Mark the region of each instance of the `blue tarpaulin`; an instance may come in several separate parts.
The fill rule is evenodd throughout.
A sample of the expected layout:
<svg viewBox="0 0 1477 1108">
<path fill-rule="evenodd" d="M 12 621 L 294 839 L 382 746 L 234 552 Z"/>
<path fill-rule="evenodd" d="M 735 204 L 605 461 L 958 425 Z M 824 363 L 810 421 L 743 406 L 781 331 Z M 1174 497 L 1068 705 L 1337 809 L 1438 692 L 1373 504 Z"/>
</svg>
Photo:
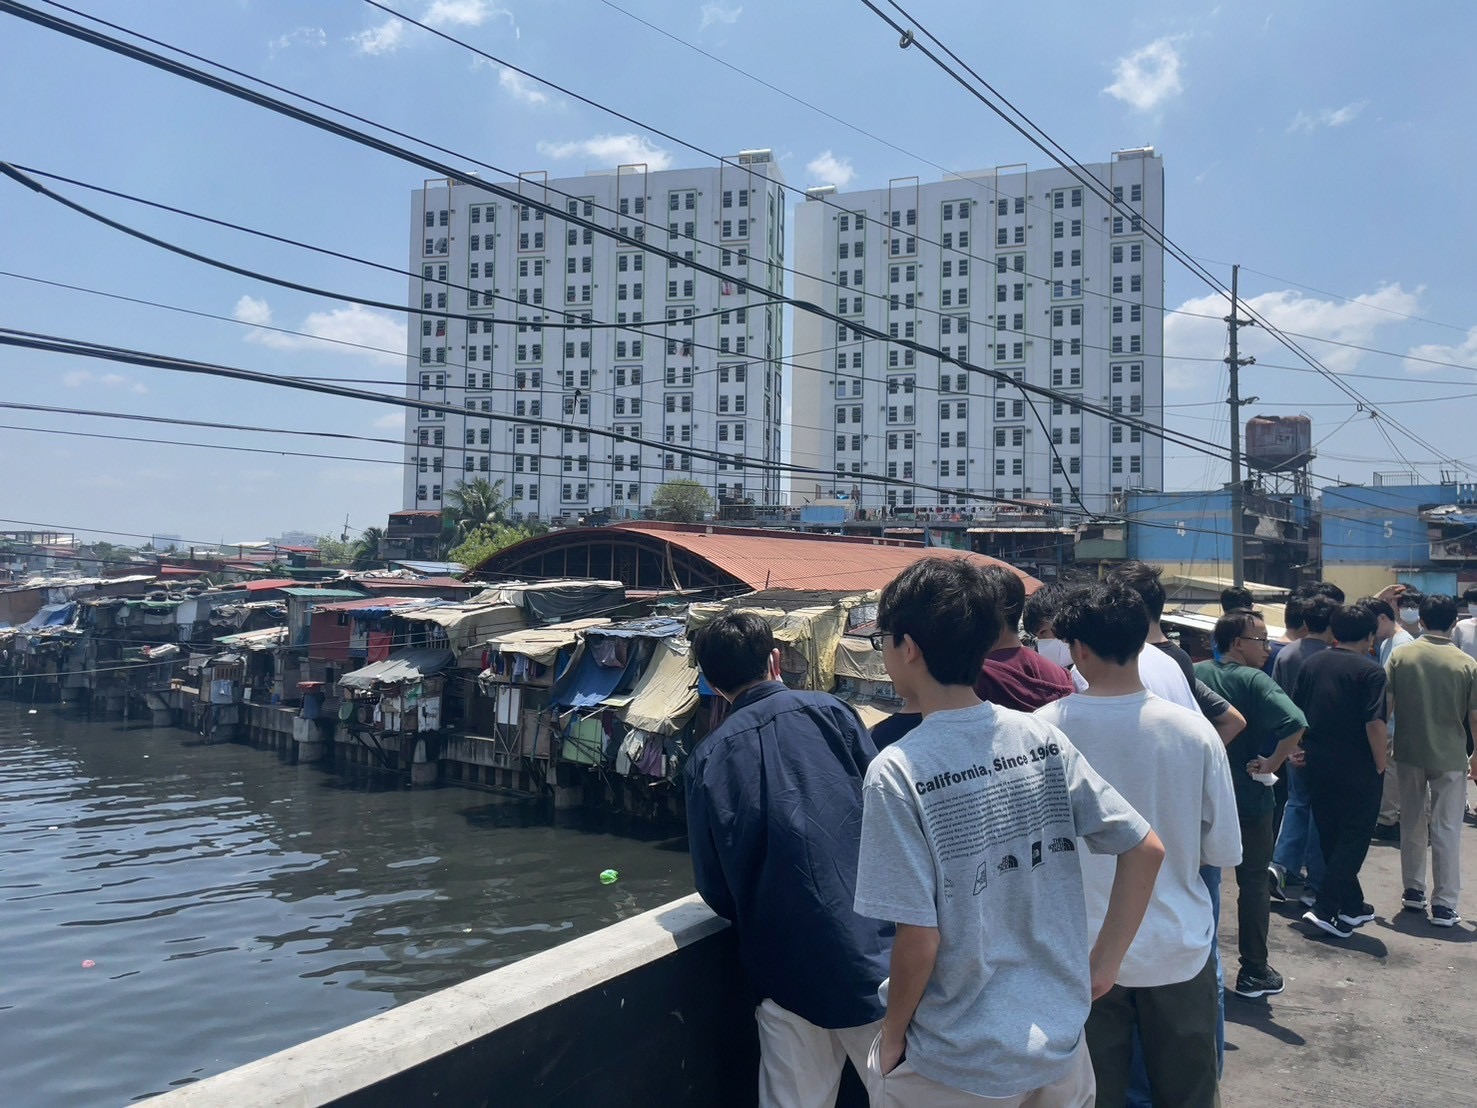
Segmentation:
<svg viewBox="0 0 1477 1108">
<path fill-rule="evenodd" d="M 666 638 L 680 636 L 684 631 L 683 621 L 667 617 L 653 617 L 646 619 L 625 622 L 615 626 L 592 628 L 585 632 L 586 637 L 647 638 Z"/>
<path fill-rule="evenodd" d="M 632 648 L 623 667 L 601 665 L 594 652 L 586 645 L 580 650 L 578 664 L 572 664 L 551 689 L 550 704 L 557 707 L 574 708 L 588 708 L 602 703 L 633 679 L 638 671 L 643 652 Z"/>
<path fill-rule="evenodd" d="M 43 606 L 32 619 L 21 626 L 24 630 L 36 630 L 51 627 L 67 626 L 74 621 L 77 604 L 70 602 Z"/>
</svg>

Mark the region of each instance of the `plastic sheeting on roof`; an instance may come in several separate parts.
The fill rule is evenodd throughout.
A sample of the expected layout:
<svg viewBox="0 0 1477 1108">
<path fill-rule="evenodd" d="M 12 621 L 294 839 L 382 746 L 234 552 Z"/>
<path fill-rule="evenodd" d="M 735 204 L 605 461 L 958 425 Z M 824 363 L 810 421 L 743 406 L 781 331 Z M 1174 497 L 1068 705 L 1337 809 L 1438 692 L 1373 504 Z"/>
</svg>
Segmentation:
<svg viewBox="0 0 1477 1108">
<path fill-rule="evenodd" d="M 680 620 L 669 617 L 654 617 L 646 619 L 628 621 L 596 629 L 592 627 L 588 633 L 602 637 L 643 638 L 668 638 L 682 635 L 684 627 Z"/>
<path fill-rule="evenodd" d="M 591 618 L 548 627 L 522 629 L 498 635 L 487 641 L 486 645 L 493 650 L 526 656 L 531 660 L 547 666 L 554 665 L 560 650 L 572 648 L 578 641 L 581 632 L 606 626 L 611 621 L 603 618 Z"/>
<path fill-rule="evenodd" d="M 685 640 L 665 638 L 656 642 L 652 656 L 645 671 L 633 689 L 630 701 L 619 715 L 629 727 L 661 735 L 670 735 L 681 729 L 698 705 L 698 671 L 689 660 L 690 646 Z"/>
<path fill-rule="evenodd" d="M 759 615 L 770 625 L 775 639 L 782 647 L 782 667 L 786 672 L 786 683 L 794 686 L 829 692 L 835 685 L 837 647 L 847 627 L 851 610 L 859 605 L 875 603 L 879 594 L 874 591 L 845 597 L 830 605 L 802 608 L 790 611 L 746 605 L 741 597 L 727 603 L 693 605 L 688 616 L 689 637 L 719 614 L 728 611 L 749 611 Z M 798 668 L 804 666 L 803 678 L 799 677 Z"/>
<path fill-rule="evenodd" d="M 61 603 L 44 605 L 30 620 L 20 626 L 20 630 L 37 630 L 67 626 L 73 623 L 78 606 L 72 602 Z"/>
<path fill-rule="evenodd" d="M 222 645 L 255 652 L 271 651 L 286 643 L 288 638 L 288 628 L 282 626 L 218 637 L 217 642 Z"/>
<path fill-rule="evenodd" d="M 525 624 L 523 613 L 518 608 L 506 603 L 477 604 L 477 603 L 432 606 L 394 613 L 400 618 L 416 622 L 426 622 L 436 624 L 445 630 L 451 649 L 458 654 L 507 632 L 522 628 Z"/>
<path fill-rule="evenodd" d="M 607 613 L 621 606 L 625 600 L 625 586 L 619 581 L 555 581 L 541 583 L 500 586 L 495 590 L 508 602 L 524 610 L 530 624 L 539 625 L 559 624 Z"/>
<path fill-rule="evenodd" d="M 338 683 L 341 688 L 370 689 L 376 684 L 391 684 L 417 681 L 426 676 L 440 672 L 454 661 L 454 654 L 449 650 L 438 648 L 416 648 L 397 652 L 388 658 L 347 674 L 340 678 Z"/>
<path fill-rule="evenodd" d="M 883 663 L 881 651 L 873 649 L 869 639 L 852 635 L 841 635 L 836 648 L 834 671 L 838 677 L 847 677 L 865 681 L 886 683 L 892 681 Z"/>
<path fill-rule="evenodd" d="M 588 643 L 581 642 L 568 668 L 556 681 L 551 691 L 549 702 L 552 706 L 568 708 L 591 708 L 601 704 L 615 695 L 618 690 L 627 685 L 640 665 L 643 652 L 635 646 L 628 651 L 624 665 L 616 666 L 603 665 Z"/>
</svg>

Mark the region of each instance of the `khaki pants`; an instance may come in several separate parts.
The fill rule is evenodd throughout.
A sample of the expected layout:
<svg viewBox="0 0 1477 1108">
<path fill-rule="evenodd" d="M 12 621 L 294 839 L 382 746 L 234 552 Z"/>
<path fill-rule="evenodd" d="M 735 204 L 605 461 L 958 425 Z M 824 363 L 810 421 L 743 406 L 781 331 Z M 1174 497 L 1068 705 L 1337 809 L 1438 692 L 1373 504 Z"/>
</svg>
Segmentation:
<svg viewBox="0 0 1477 1108">
<path fill-rule="evenodd" d="M 1466 774 L 1462 771 L 1439 772 L 1413 766 L 1397 765 L 1395 769 L 1399 788 L 1402 818 L 1401 855 L 1402 880 L 1405 887 L 1426 892 L 1427 824 L 1434 885 L 1430 902 L 1456 910 L 1460 889 L 1460 845 L 1466 789 Z"/>
<path fill-rule="evenodd" d="M 906 1058 L 886 1076 L 881 1074 L 879 1061 L 880 1033 L 870 1048 L 867 1066 L 867 1081 L 872 1108 L 1092 1108 L 1095 1101 L 1096 1086 L 1085 1034 L 1081 1037 L 1071 1058 L 1069 1073 L 1053 1084 L 1015 1096 L 1000 1098 L 977 1095 L 933 1081 L 917 1072 Z"/>
<path fill-rule="evenodd" d="M 760 1047 L 759 1108 L 834 1108 L 846 1059 L 850 1058 L 860 1077 L 866 1081 L 869 1044 L 880 1034 L 881 1021 L 857 1027 L 837 1030 L 821 1028 L 766 998 L 755 1011 Z"/>
</svg>

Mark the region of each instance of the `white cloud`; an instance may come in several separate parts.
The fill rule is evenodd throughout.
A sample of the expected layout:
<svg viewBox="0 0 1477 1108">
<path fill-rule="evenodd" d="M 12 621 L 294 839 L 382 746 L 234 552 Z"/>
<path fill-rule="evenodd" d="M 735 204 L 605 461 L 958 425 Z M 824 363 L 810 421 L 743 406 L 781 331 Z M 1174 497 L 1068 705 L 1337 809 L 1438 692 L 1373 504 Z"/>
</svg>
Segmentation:
<svg viewBox="0 0 1477 1108">
<path fill-rule="evenodd" d="M 855 177 L 855 170 L 849 160 L 843 157 L 837 158 L 829 148 L 807 164 L 806 170 L 817 184 L 833 184 L 844 189 Z"/>
<path fill-rule="evenodd" d="M 72 389 L 92 388 L 123 389 L 139 395 L 148 394 L 148 388 L 134 379 L 118 373 L 95 374 L 86 370 L 77 370 L 66 373 L 61 380 L 65 388 Z"/>
<path fill-rule="evenodd" d="M 495 15 L 512 15 L 504 9 L 499 8 L 487 0 L 433 0 L 424 17 L 424 22 L 436 27 L 453 26 L 479 26 Z"/>
<path fill-rule="evenodd" d="M 499 75 L 499 85 L 515 99 L 531 105 L 543 105 L 549 102 L 548 94 L 536 87 L 523 75 L 511 69 L 502 68 Z"/>
<path fill-rule="evenodd" d="M 355 44 L 359 52 L 368 55 L 392 54 L 404 44 L 407 25 L 399 18 L 390 18 L 383 23 L 350 36 L 350 40 Z"/>
<path fill-rule="evenodd" d="M 1287 133 L 1295 133 L 1299 131 L 1311 133 L 1320 127 L 1334 128 L 1343 126 L 1355 120 L 1370 103 L 1366 98 L 1348 104 L 1336 109 L 1324 109 L 1311 113 L 1300 110 L 1288 126 Z"/>
<path fill-rule="evenodd" d="M 327 44 L 327 34 L 323 28 L 303 26 L 285 34 L 269 43 L 269 52 L 271 56 L 295 46 L 305 46 L 319 49 Z"/>
<path fill-rule="evenodd" d="M 1243 299 L 1243 303 L 1280 330 L 1304 336 L 1318 336 L 1368 346 L 1380 328 L 1402 324 L 1401 314 L 1412 314 L 1418 309 L 1420 289 L 1408 291 L 1396 284 L 1383 286 L 1348 301 L 1307 296 L 1295 290 L 1278 290 Z M 1216 380 L 1222 368 L 1218 359 L 1225 355 L 1227 302 L 1223 297 L 1213 294 L 1183 302 L 1176 313 L 1165 314 L 1164 330 L 1166 388 L 1182 390 Z M 1257 326 L 1240 331 L 1239 355 L 1282 364 L 1294 356 Z M 1349 372 L 1357 366 L 1363 352 L 1304 337 L 1295 340 L 1332 372 Z M 1245 384 L 1242 391 L 1256 391 Z"/>
<path fill-rule="evenodd" d="M 700 30 L 705 30 L 714 24 L 722 24 L 730 26 L 736 24 L 743 11 L 743 7 L 726 8 L 720 3 L 710 2 L 702 4 Z"/>
<path fill-rule="evenodd" d="M 311 312 L 296 329 L 300 334 L 266 329 L 273 319 L 268 302 L 249 296 L 242 296 L 232 311 L 236 319 L 254 326 L 246 335 L 247 341 L 279 350 L 312 350 L 316 352 L 334 352 L 349 356 L 362 356 L 380 365 L 399 366 L 404 365 L 407 336 L 405 325 L 389 315 L 356 305 L 327 312 Z"/>
<path fill-rule="evenodd" d="M 1115 82 L 1103 90 L 1142 112 L 1152 110 L 1181 91 L 1183 86 L 1180 78 L 1181 60 L 1175 45 L 1184 36 L 1165 36 L 1119 59 L 1115 64 Z"/>
<path fill-rule="evenodd" d="M 1406 371 L 1413 374 L 1421 374 L 1439 372 L 1446 367 L 1429 364 L 1433 361 L 1456 363 L 1466 367 L 1477 367 L 1477 327 L 1469 330 L 1464 340 L 1457 344 L 1421 344 L 1408 350 L 1408 359 L 1427 359 L 1428 361 L 1407 360 L 1405 364 Z"/>
<path fill-rule="evenodd" d="M 402 430 L 406 427 L 405 410 L 392 411 L 380 416 L 373 420 L 372 425 L 375 429 Z"/>
<path fill-rule="evenodd" d="M 632 133 L 621 135 L 598 135 L 588 139 L 554 143 L 540 141 L 537 145 L 538 151 L 548 157 L 559 160 L 581 157 L 590 158 L 604 166 L 645 163 L 652 172 L 671 168 L 672 160 L 670 153 L 652 144 L 645 137 Z"/>
</svg>

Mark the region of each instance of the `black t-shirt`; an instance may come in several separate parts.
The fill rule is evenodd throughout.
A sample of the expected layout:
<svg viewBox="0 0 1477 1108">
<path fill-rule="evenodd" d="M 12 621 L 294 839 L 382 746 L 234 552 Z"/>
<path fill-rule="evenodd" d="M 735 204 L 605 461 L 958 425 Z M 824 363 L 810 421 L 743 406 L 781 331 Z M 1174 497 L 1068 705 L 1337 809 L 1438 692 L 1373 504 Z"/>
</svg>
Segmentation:
<svg viewBox="0 0 1477 1108">
<path fill-rule="evenodd" d="M 922 721 L 922 714 L 901 712 L 892 715 L 878 723 L 869 733 L 878 751 L 904 737 Z"/>
<path fill-rule="evenodd" d="M 1340 769 L 1376 771 L 1366 731 L 1366 723 L 1385 718 L 1386 675 L 1382 667 L 1368 656 L 1344 649 L 1327 649 L 1316 652 L 1304 660 L 1291 694 L 1294 701 L 1307 717 L 1308 725 L 1303 744 L 1311 760 L 1327 765 L 1331 759 Z"/>
</svg>

